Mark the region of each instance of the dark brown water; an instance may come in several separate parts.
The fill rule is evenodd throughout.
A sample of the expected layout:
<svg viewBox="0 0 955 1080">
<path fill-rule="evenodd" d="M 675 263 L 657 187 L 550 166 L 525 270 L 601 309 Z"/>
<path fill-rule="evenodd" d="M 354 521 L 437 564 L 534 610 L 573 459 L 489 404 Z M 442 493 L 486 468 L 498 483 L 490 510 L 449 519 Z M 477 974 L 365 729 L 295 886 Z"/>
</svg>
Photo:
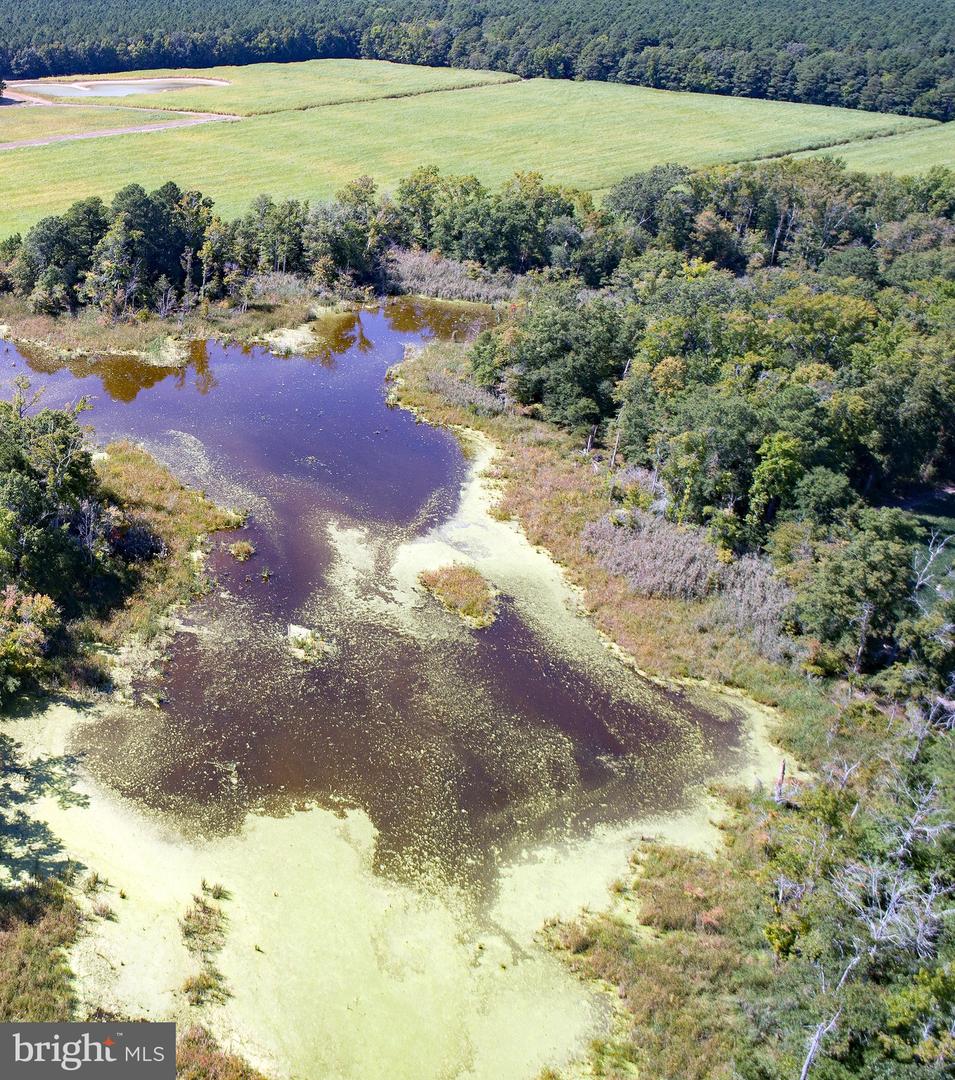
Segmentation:
<svg viewBox="0 0 955 1080">
<path fill-rule="evenodd" d="M 33 369 L 50 405 L 90 395 L 98 441 L 131 435 L 219 500 L 251 510 L 250 526 L 224 539 L 250 538 L 257 554 L 243 565 L 218 547 L 210 564 L 219 585 L 188 617 L 194 631 L 177 634 L 161 679 L 162 709 L 125 705 L 82 732 L 82 746 L 92 771 L 121 792 L 203 834 L 237 828 L 250 809 L 279 813 L 306 803 L 365 809 L 379 830 L 378 867 L 406 877 L 430 872 L 452 882 L 488 882 L 498 862 L 533 842 L 571 837 L 593 826 L 679 805 L 689 786 L 711 775 L 739 751 L 738 724 L 643 682 L 610 655 L 581 618 L 579 647 L 556 647 L 546 632 L 547 614 L 535 619 L 533 592 L 515 587 L 494 627 L 471 633 L 423 597 L 410 606 L 391 574 L 395 552 L 453 517 L 469 469 L 454 438 L 385 403 L 384 374 L 409 345 L 473 328 L 474 311 L 403 301 L 330 321 L 319 358 L 277 357 L 266 351 L 199 342 L 181 371 L 125 360 L 52 365 L 0 350 L 5 375 Z M 288 623 L 313 626 L 335 650 L 319 664 L 302 663 L 287 647 Z"/>
</svg>

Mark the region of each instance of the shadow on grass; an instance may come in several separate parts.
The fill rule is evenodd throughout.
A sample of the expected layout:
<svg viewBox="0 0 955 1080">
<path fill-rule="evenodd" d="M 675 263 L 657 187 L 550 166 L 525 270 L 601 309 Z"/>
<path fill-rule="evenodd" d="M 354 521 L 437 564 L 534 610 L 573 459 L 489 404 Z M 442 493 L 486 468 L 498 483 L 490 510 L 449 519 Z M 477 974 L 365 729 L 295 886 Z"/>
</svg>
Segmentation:
<svg viewBox="0 0 955 1080">
<path fill-rule="evenodd" d="M 27 756 L 22 743 L 0 729 L 0 869 L 9 884 L 29 877 L 38 880 L 53 877 L 64 877 L 83 869 L 67 856 L 60 841 L 46 824 L 36 818 L 31 809 L 38 800 L 52 797 L 63 807 L 82 807 L 88 804 L 87 797 L 76 789 L 81 759 L 77 754 Z M 21 715 L 44 706 L 43 702 L 34 700 L 7 711 L 7 717 Z M 83 703 L 67 700 L 70 707 L 84 709 Z"/>
</svg>

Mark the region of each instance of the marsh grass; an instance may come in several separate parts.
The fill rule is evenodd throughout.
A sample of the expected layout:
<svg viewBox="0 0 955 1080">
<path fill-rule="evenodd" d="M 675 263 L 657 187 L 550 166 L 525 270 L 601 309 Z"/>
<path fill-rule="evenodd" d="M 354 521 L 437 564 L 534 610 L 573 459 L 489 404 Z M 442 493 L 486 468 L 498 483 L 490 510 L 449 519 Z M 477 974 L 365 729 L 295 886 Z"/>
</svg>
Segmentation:
<svg viewBox="0 0 955 1080">
<path fill-rule="evenodd" d="M 741 996 L 765 994 L 773 978 L 771 953 L 752 918 L 752 890 L 745 873 L 727 874 L 724 862 L 679 848 L 651 844 L 635 858 L 633 879 L 611 912 L 555 928 L 554 939 L 575 970 L 608 986 L 617 1004 L 613 1031 L 592 1046 L 591 1060 L 596 1074 L 609 1080 L 634 1075 L 705 1080 L 734 1077 L 733 1062 L 746 1054 L 749 1036 L 742 1011 L 729 1004 Z M 752 869 L 749 851 L 740 832 L 740 862 Z"/>
<path fill-rule="evenodd" d="M 227 917 L 220 907 L 210 903 L 203 895 L 195 895 L 192 903 L 180 920 L 180 928 L 183 940 L 188 950 L 203 956 L 219 951 L 224 943 L 224 939 L 227 922 Z"/>
<path fill-rule="evenodd" d="M 211 885 L 203 878 L 200 894 L 194 895 L 192 903 L 179 922 L 182 939 L 188 951 L 200 960 L 200 971 L 185 980 L 181 988 L 190 1005 L 198 1007 L 210 1003 L 220 1003 L 226 1000 L 230 995 L 224 976 L 214 962 L 214 957 L 224 945 L 228 919 L 222 908 L 206 898 L 229 899 L 229 894 L 223 885 L 216 883 Z"/>
<path fill-rule="evenodd" d="M 245 309 L 223 302 L 196 309 L 181 321 L 176 315 L 163 320 L 154 314 L 121 322 L 104 323 L 102 316 L 92 308 L 83 308 L 75 315 L 50 316 L 32 313 L 24 299 L 10 294 L 0 294 L 0 323 L 8 328 L 7 337 L 12 338 L 29 358 L 32 369 L 40 373 L 59 367 L 62 360 L 96 362 L 98 358 L 120 355 L 140 357 L 156 366 L 174 368 L 180 365 L 162 352 L 163 343 L 170 335 L 189 340 L 219 339 L 240 344 L 251 343 L 276 330 L 302 324 L 310 318 L 313 301 L 311 297 L 263 294 Z M 71 362 L 71 371 L 79 375 L 88 373 L 82 366 L 74 370 Z"/>
<path fill-rule="evenodd" d="M 207 895 L 216 900 L 226 900 L 231 899 L 231 893 L 220 883 L 210 883 L 204 878 L 201 884 L 202 892 Z"/>
<path fill-rule="evenodd" d="M 74 941 L 81 922 L 81 912 L 63 881 L 51 879 L 19 887 L 0 889 L 0 1021 L 62 1022 L 72 1019 L 75 1005 L 72 977 L 64 950 Z"/>
<path fill-rule="evenodd" d="M 719 617 L 717 596 L 700 599 L 637 595 L 623 577 L 606 569 L 595 554 L 587 550 L 581 538 L 586 527 L 601 520 L 610 508 L 607 475 L 595 471 L 579 440 L 554 427 L 515 412 L 484 416 L 444 397 L 434 389 L 443 381 L 432 376 L 436 371 L 458 382 L 466 377 L 466 347 L 447 343 L 431 345 L 396 369 L 396 392 L 399 402 L 435 424 L 479 429 L 501 448 L 490 473 L 502 488 L 496 516 L 518 520 L 532 544 L 545 548 L 565 567 L 571 580 L 583 589 L 585 604 L 597 625 L 632 657 L 639 670 L 665 677 L 698 679 L 738 689 L 757 702 L 781 710 L 780 733 L 799 755 L 808 754 L 825 718 L 834 716 L 835 708 L 821 685 L 811 682 L 785 666 L 761 656 L 747 636 Z"/>
<path fill-rule="evenodd" d="M 83 891 L 88 895 L 93 895 L 106 885 L 109 884 L 99 874 L 96 870 L 90 872 L 82 882 Z"/>
<path fill-rule="evenodd" d="M 206 963 L 198 974 L 189 977 L 183 982 L 182 989 L 190 1005 L 199 1006 L 209 1003 L 220 1003 L 226 1000 L 230 996 L 222 974 L 212 963 Z"/>
<path fill-rule="evenodd" d="M 176 1070 L 177 1080 L 264 1080 L 263 1076 L 239 1057 L 222 1051 L 211 1034 L 199 1025 L 187 1029 L 178 1039 L 176 1051 Z"/>
<path fill-rule="evenodd" d="M 422 572 L 419 576 L 419 582 L 442 603 L 444 607 L 457 615 L 469 625 L 475 628 L 487 627 L 493 623 L 497 614 L 497 598 L 494 591 L 475 568 L 463 564 L 455 563 L 429 571 Z"/>
<path fill-rule="evenodd" d="M 108 444 L 105 458 L 97 461 L 96 467 L 106 495 L 162 542 L 165 556 L 138 563 L 132 571 L 124 603 L 101 619 L 88 621 L 85 627 L 88 636 L 108 644 L 119 644 L 134 633 L 148 639 L 162 629 L 164 616 L 173 605 L 187 602 L 204 592 L 207 582 L 193 554 L 210 533 L 238 526 L 242 519 L 233 512 L 219 509 L 202 493 L 186 487 L 141 447 L 128 440 Z"/>
<path fill-rule="evenodd" d="M 254 555 L 256 551 L 255 547 L 249 542 L 244 540 L 235 542 L 229 545 L 227 549 L 232 557 L 242 564 L 247 561 Z"/>
</svg>

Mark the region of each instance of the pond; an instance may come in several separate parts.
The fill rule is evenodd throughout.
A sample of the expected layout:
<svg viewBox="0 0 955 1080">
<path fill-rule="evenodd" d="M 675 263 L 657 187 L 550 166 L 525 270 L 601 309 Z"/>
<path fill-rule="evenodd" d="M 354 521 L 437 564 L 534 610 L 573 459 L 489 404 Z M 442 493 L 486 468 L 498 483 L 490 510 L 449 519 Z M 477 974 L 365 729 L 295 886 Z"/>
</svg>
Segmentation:
<svg viewBox="0 0 955 1080">
<path fill-rule="evenodd" d="M 152 79 L 94 80 L 69 83 L 63 82 L 16 82 L 7 84 L 10 90 L 25 94 L 74 98 L 93 97 L 121 97 L 227 84 L 219 80 L 188 78 L 156 78 Z"/>
<path fill-rule="evenodd" d="M 409 346 L 475 329 L 476 310 L 402 300 L 324 320 L 317 357 L 275 356 L 266 350 L 197 342 L 181 370 L 132 360 L 54 362 L 19 357 L 9 344 L 0 355 L 9 375 L 27 369 L 51 406 L 89 395 L 98 440 L 131 436 L 219 501 L 249 510 L 247 527 L 219 537 L 209 563 L 218 585 L 189 615 L 187 631 L 176 635 L 157 687 L 163 706 L 122 705 L 82 731 L 87 768 L 117 792 L 203 835 L 235 831 L 251 810 L 280 815 L 303 805 L 362 809 L 377 828 L 376 871 L 398 877 L 438 876 L 479 896 L 493 887 L 497 866 L 530 844 L 578 836 L 598 825 L 679 806 L 687 789 L 723 768 L 741 751 L 738 721 L 642 680 L 610 651 L 587 620 L 571 608 L 558 571 L 507 525 L 464 506 L 470 466 L 454 436 L 386 403 L 384 375 Z M 438 561 L 474 561 L 503 595 L 502 615 L 491 628 L 473 632 L 416 588 L 416 566 Z M 331 644 L 332 654 L 312 665 L 294 657 L 288 645 L 288 624 L 306 625 Z M 224 548 L 239 538 L 253 543 L 254 557 L 240 564 Z"/>
</svg>

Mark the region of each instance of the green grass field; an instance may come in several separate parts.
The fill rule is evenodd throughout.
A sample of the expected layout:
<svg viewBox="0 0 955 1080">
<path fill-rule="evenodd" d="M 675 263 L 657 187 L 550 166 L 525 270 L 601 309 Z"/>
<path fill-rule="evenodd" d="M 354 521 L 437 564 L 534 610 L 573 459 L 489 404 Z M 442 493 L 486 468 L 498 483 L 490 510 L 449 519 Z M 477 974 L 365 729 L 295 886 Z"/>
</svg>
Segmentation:
<svg viewBox="0 0 955 1080">
<path fill-rule="evenodd" d="M 469 172 L 496 184 L 517 170 L 537 170 L 549 179 L 600 193 L 626 174 L 669 160 L 694 165 L 743 160 L 822 147 L 844 154 L 842 144 L 895 132 L 915 132 L 896 141 L 931 135 L 941 127 L 930 121 L 817 106 L 660 91 L 609 83 L 532 80 L 422 94 L 418 80 L 432 77 L 428 69 L 362 62 L 363 71 L 379 72 L 368 91 L 404 80 L 409 95 L 305 109 L 287 104 L 286 110 L 229 123 L 5 151 L 0 172 L 0 235 L 27 227 L 46 213 L 61 211 L 75 199 L 92 194 L 108 195 L 131 180 L 152 188 L 169 179 L 212 195 L 225 215 L 238 214 L 258 192 L 315 200 L 329 197 L 344 182 L 366 172 L 388 188 L 417 165 L 434 164 L 449 172 Z M 329 94 L 343 92 L 341 62 L 319 61 L 293 65 L 260 65 L 243 69 L 243 86 L 155 95 L 166 108 L 179 108 L 179 95 L 193 95 L 203 108 L 218 90 L 246 93 L 260 74 L 262 100 L 297 101 L 303 68 L 318 87 L 324 65 L 330 65 Z M 920 169 L 923 164 L 916 158 L 898 168 Z M 441 76 L 475 76 L 470 72 L 444 72 Z"/>
<path fill-rule="evenodd" d="M 902 173 L 923 171 L 935 165 L 955 168 L 955 121 L 884 138 L 859 141 L 836 149 L 833 154 L 844 160 L 850 168 L 868 171 Z"/>
<path fill-rule="evenodd" d="M 153 69 L 125 73 L 120 76 L 83 76 L 83 83 L 112 78 L 143 78 L 198 77 L 228 81 L 229 86 L 213 86 L 130 96 L 119 99 L 124 104 L 141 107 L 250 115 L 316 107 L 339 103 L 409 95 L 518 80 L 517 76 L 498 72 L 444 68 L 430 68 L 379 61 L 343 60 L 318 60 L 292 64 L 271 63 L 202 69 Z M 92 97 L 81 100 L 115 105 L 116 97 Z M 50 85 L 50 98 L 56 99 L 56 80 L 42 80 Z"/>
<path fill-rule="evenodd" d="M 87 132 L 115 129 L 154 123 L 167 123 L 176 118 L 167 112 L 162 112 L 116 108 L 71 107 L 15 105 L 0 107 L 0 144 Z"/>
</svg>

